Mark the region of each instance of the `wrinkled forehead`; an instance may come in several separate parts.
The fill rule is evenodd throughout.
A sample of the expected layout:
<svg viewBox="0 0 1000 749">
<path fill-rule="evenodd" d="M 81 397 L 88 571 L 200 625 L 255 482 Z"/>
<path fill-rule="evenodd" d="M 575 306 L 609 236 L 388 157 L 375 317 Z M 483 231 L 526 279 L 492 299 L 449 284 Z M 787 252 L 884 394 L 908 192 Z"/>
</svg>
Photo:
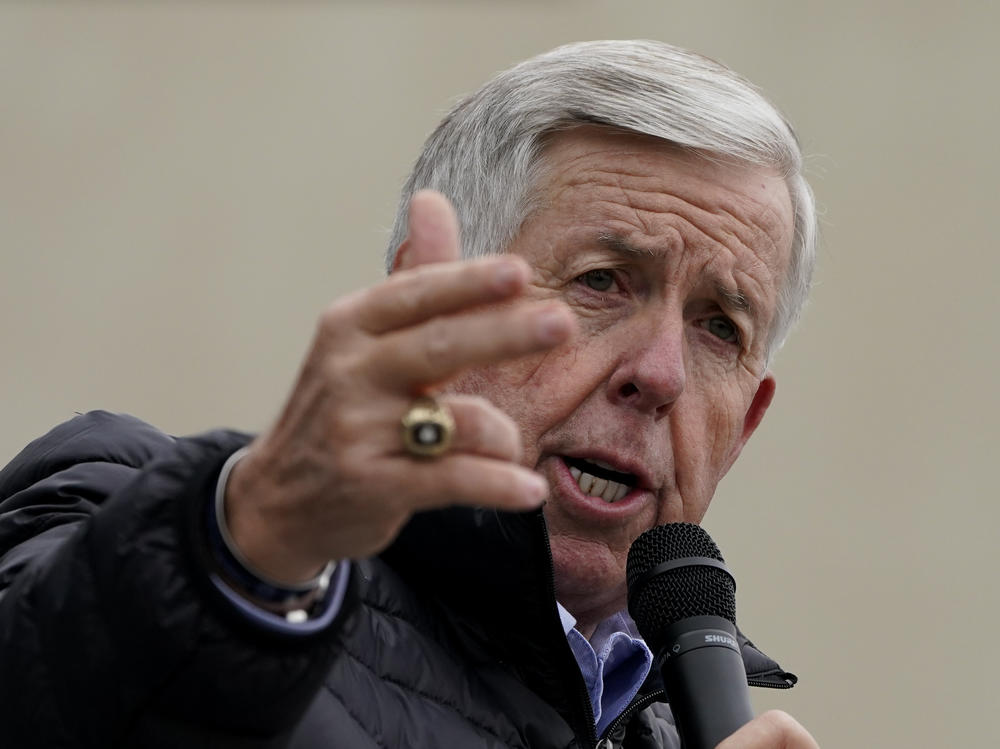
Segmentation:
<svg viewBox="0 0 1000 749">
<path fill-rule="evenodd" d="M 598 194 L 600 205 L 653 216 L 676 208 L 688 218 L 703 221 L 714 240 L 731 238 L 750 249 L 775 272 L 775 279 L 784 279 L 789 264 L 794 234 L 794 217 L 787 181 L 776 170 L 727 157 L 684 148 L 665 140 L 607 127 L 586 125 L 550 135 L 546 140 L 532 202 L 535 214 L 558 203 L 564 212 L 581 214 L 592 209 L 591 201 L 580 203 L 581 188 Z"/>
</svg>

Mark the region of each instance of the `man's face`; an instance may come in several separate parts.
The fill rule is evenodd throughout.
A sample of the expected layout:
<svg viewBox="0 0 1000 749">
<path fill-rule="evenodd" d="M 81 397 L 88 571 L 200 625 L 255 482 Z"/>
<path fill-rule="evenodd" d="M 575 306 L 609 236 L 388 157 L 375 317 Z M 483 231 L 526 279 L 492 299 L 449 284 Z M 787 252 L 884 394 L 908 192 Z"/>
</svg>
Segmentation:
<svg viewBox="0 0 1000 749">
<path fill-rule="evenodd" d="M 456 382 L 456 389 L 484 395 L 513 418 L 523 434 L 526 462 L 550 480 L 551 494 L 545 509 L 554 558 L 558 599 L 587 627 L 625 606 L 625 563 L 630 544 L 644 531 L 663 522 L 700 522 L 719 483 L 761 418 L 773 393 L 773 379 L 765 373 L 766 341 L 790 255 L 793 216 L 784 180 L 768 170 L 712 163 L 648 138 L 587 127 L 559 135 L 548 147 L 539 208 L 527 221 L 509 250 L 524 257 L 533 269 L 528 298 L 562 300 L 577 317 L 578 333 L 566 344 L 548 353 L 471 371 Z"/>
</svg>

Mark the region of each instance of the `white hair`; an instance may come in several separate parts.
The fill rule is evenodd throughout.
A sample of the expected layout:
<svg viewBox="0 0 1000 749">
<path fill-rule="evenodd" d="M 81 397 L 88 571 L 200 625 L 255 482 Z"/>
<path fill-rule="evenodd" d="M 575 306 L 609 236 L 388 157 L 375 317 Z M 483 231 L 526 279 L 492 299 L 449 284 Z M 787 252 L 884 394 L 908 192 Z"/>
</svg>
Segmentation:
<svg viewBox="0 0 1000 749">
<path fill-rule="evenodd" d="M 533 209 L 537 196 L 534 189 L 543 166 L 543 152 L 550 134 L 583 124 L 598 124 L 655 137 L 708 158 L 721 158 L 773 169 L 785 179 L 795 219 L 792 255 L 787 277 L 779 291 L 775 320 L 768 336 L 768 358 L 779 349 L 800 314 L 810 290 L 818 233 L 814 196 L 803 175 L 803 160 L 798 141 L 789 123 L 754 85 L 723 65 L 697 54 L 654 40 L 584 42 L 566 45 L 528 60 L 496 76 L 476 92 L 458 102 L 429 137 L 402 191 L 387 254 L 387 267 L 391 269 L 395 253 L 407 234 L 407 208 L 414 192 L 424 187 L 438 190 L 451 200 L 457 211 L 464 257 L 476 257 L 505 251 Z"/>
</svg>

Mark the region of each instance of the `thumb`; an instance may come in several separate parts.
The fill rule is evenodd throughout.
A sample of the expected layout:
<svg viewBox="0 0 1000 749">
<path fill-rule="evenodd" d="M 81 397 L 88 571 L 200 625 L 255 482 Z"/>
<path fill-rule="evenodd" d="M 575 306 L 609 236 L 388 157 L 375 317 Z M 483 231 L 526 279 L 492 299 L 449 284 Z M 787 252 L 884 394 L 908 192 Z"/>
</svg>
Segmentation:
<svg viewBox="0 0 1000 749">
<path fill-rule="evenodd" d="M 408 236 L 400 246 L 393 263 L 393 271 L 409 269 L 423 264 L 456 260 L 460 259 L 459 230 L 457 216 L 452 205 L 445 196 L 436 191 L 425 189 L 415 193 L 411 199 L 409 207 Z"/>
</svg>

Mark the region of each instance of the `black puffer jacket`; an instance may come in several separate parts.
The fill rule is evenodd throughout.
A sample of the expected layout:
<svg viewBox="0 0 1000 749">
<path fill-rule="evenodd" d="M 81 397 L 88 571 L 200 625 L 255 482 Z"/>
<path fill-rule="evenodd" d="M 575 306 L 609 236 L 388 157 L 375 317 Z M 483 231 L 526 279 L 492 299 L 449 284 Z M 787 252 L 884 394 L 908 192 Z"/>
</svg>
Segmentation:
<svg viewBox="0 0 1000 749">
<path fill-rule="evenodd" d="M 72 419 L 28 446 L 0 475 L 0 742 L 5 747 L 327 747 L 592 747 L 598 740 L 583 682 L 561 628 L 553 596 L 551 556 L 541 514 L 514 515 L 459 509 L 416 516 L 383 557 L 353 564 L 351 594 L 338 619 L 326 631 L 306 637 L 277 634 L 244 617 L 208 581 L 202 514 L 225 458 L 250 437 L 221 431 L 190 438 L 172 438 L 133 418 L 96 412 Z M 634 748 L 677 745 L 654 675 L 644 687 L 637 704 L 608 732 L 616 744 Z M 744 655 L 753 682 L 788 687 L 795 679 L 745 642 Z"/>
</svg>

